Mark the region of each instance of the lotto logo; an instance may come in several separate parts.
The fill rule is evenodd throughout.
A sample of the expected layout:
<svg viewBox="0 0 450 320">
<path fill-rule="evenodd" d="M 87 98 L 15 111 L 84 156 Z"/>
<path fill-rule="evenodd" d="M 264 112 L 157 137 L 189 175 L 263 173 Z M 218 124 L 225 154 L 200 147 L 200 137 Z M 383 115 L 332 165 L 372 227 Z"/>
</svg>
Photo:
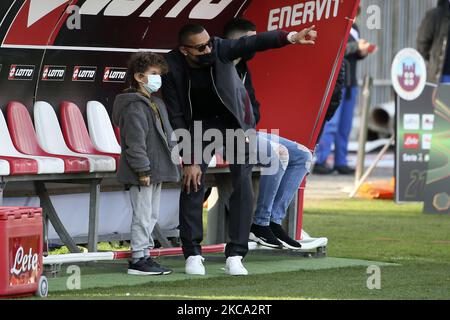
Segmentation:
<svg viewBox="0 0 450 320">
<path fill-rule="evenodd" d="M 75 66 L 74 69 L 72 77 L 72 81 L 81 81 L 94 82 L 96 77 L 97 67 L 85 66 Z"/>
<path fill-rule="evenodd" d="M 103 77 L 103 82 L 112 82 L 123 83 L 125 82 L 126 74 L 127 69 L 126 68 L 106 67 L 105 70 Z"/>
<path fill-rule="evenodd" d="M 8 80 L 32 80 L 33 78 L 35 67 L 34 65 L 14 65 L 14 64 L 10 66 L 10 71 L 8 76 Z"/>
<path fill-rule="evenodd" d="M 55 66 L 45 65 L 43 69 L 42 76 L 41 80 L 46 81 L 63 81 L 65 77 L 66 67 L 64 66 Z"/>
</svg>

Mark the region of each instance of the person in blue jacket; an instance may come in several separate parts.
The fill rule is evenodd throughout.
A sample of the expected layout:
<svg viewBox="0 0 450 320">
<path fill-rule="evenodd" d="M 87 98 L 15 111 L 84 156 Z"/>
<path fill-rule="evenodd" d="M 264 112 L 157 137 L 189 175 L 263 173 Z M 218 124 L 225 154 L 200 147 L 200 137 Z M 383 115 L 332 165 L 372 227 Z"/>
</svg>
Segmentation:
<svg viewBox="0 0 450 320">
<path fill-rule="evenodd" d="M 355 170 L 349 167 L 347 160 L 349 137 L 351 132 L 353 119 L 354 109 L 356 105 L 359 91 L 357 79 L 357 63 L 361 60 L 366 58 L 370 53 L 371 44 L 367 41 L 361 38 L 358 26 L 354 24 L 351 31 L 347 45 L 345 57 L 343 63 L 345 64 L 346 76 L 345 87 L 343 90 L 343 100 L 332 118 L 326 124 L 324 128 L 316 150 L 317 159 L 313 169 L 313 173 L 320 174 L 332 174 L 335 170 L 340 174 L 348 175 L 354 174 Z M 334 167 L 332 168 L 327 165 L 327 160 L 331 152 L 331 148 L 333 144 L 335 148 L 334 153 Z"/>
</svg>

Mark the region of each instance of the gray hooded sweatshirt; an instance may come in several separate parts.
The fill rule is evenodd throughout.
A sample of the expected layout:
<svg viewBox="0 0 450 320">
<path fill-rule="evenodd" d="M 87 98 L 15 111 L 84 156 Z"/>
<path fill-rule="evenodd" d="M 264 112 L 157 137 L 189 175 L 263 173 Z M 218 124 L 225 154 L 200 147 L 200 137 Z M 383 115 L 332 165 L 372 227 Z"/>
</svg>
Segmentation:
<svg viewBox="0 0 450 320">
<path fill-rule="evenodd" d="M 151 100 L 139 93 L 135 92 L 130 92 L 117 95 L 113 107 L 113 123 L 120 128 L 121 152 L 119 167 L 117 175 L 118 181 L 126 185 L 139 185 L 139 175 L 151 175 L 151 183 L 176 182 L 180 180 L 180 169 L 178 164 L 174 163 L 171 159 L 171 153 L 176 143 L 171 141 L 172 129 L 169 122 L 166 108 L 162 100 L 156 97 L 151 97 Z M 161 119 L 160 121 L 156 112 L 151 108 L 150 101 L 153 101 L 157 105 Z"/>
</svg>

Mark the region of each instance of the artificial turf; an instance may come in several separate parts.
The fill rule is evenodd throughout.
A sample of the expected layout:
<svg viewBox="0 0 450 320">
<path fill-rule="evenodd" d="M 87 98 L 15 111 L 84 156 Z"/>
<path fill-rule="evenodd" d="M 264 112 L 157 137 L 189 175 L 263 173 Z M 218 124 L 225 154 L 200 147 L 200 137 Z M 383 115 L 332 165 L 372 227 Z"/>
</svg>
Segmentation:
<svg viewBox="0 0 450 320">
<path fill-rule="evenodd" d="M 328 258 L 302 258 L 289 255 L 279 255 L 251 252 L 246 263 L 251 274 L 246 277 L 232 277 L 223 275 L 223 258 L 218 255 L 209 255 L 206 264 L 209 277 L 194 277 L 183 274 L 182 258 L 160 258 L 160 262 L 174 268 L 175 273 L 171 275 L 136 279 L 125 274 L 126 266 L 123 262 L 110 265 L 104 263 L 93 266 L 82 267 L 81 290 L 65 290 L 66 276 L 63 271 L 58 279 L 50 279 L 49 299 L 262 299 L 444 299 L 450 299 L 450 216 L 422 214 L 420 205 L 398 205 L 389 201 L 349 200 L 309 200 L 305 202 L 304 229 L 313 237 L 327 237 L 329 241 L 327 250 Z M 368 277 L 367 266 L 373 264 L 380 265 L 381 289 L 368 289 L 367 284 Z"/>
</svg>

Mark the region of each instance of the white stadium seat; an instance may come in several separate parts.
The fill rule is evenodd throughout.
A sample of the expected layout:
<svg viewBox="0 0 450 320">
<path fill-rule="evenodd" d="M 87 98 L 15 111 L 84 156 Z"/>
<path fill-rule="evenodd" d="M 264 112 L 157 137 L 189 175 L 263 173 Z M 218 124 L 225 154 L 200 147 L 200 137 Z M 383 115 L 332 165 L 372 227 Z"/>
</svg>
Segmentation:
<svg viewBox="0 0 450 320">
<path fill-rule="evenodd" d="M 56 114 L 53 108 L 49 103 L 42 101 L 37 101 L 34 106 L 34 118 L 36 131 L 39 143 L 42 149 L 48 153 L 71 156 L 84 157 L 89 159 L 90 167 L 90 172 L 114 172 L 116 169 L 116 163 L 114 158 L 108 156 L 104 156 L 76 153 L 69 149 L 66 143 Z"/>
<path fill-rule="evenodd" d="M 102 152 L 111 153 L 121 153 L 121 148 L 115 136 L 114 130 L 109 116 L 104 106 L 100 102 L 96 101 L 89 101 L 87 104 L 87 118 L 89 133 L 91 139 L 96 149 Z"/>
<path fill-rule="evenodd" d="M 10 167 L 8 162 L 4 160 L 0 160 L 0 176 L 6 176 L 10 174 Z"/>
<path fill-rule="evenodd" d="M 49 174 L 64 173 L 64 161 L 57 158 L 38 156 L 27 155 L 19 152 L 15 147 L 13 143 L 4 117 L 2 112 L 0 112 L 0 156 L 7 156 L 11 157 L 33 159 L 37 161 L 38 165 L 38 174 Z"/>
</svg>

